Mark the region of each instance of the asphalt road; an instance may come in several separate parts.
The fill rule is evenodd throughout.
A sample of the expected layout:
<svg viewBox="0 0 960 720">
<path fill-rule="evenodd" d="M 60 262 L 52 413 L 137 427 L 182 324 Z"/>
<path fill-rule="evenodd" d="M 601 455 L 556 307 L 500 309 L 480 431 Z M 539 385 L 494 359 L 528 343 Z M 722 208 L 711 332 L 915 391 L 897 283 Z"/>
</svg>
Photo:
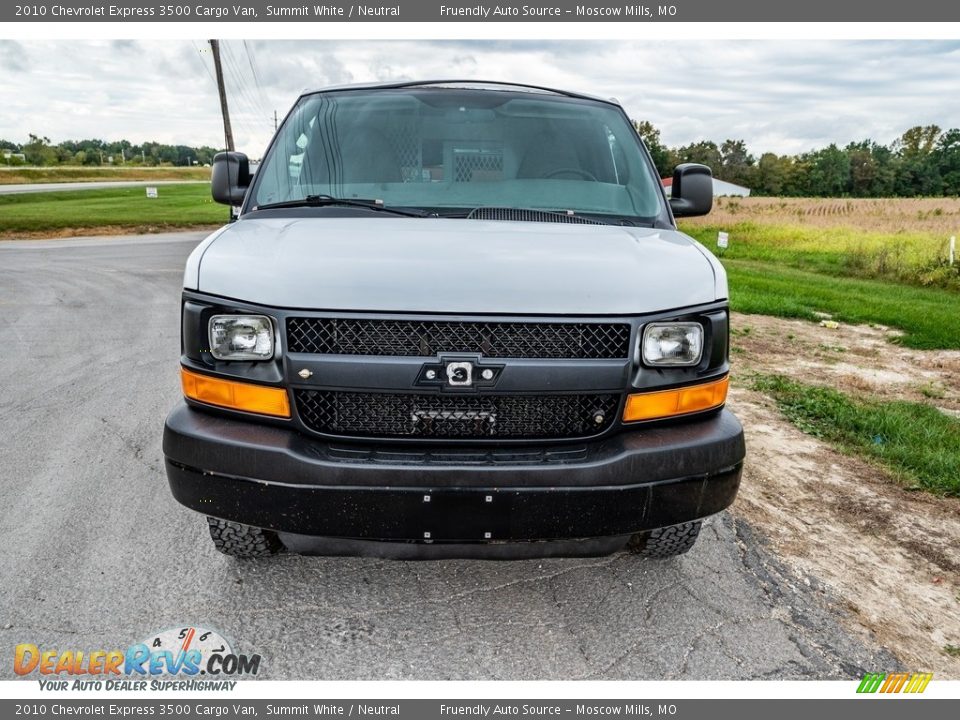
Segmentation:
<svg viewBox="0 0 960 720">
<path fill-rule="evenodd" d="M 155 180 L 151 181 L 103 181 L 81 182 L 42 183 L 20 184 L 0 184 L 0 195 L 45 192 L 83 190 L 129 187 L 134 186 L 156 186 L 174 184 L 201 184 L 209 181 L 200 180 Z"/>
<path fill-rule="evenodd" d="M 896 660 L 844 630 L 825 593 L 814 579 L 793 577 L 763 547 L 750 528 L 726 514 L 710 520 L 697 547 L 685 558 L 647 562 L 621 553 L 608 558 L 506 562 L 450 561 L 415 562 L 286 556 L 267 561 L 238 562 L 214 552 L 202 518 L 178 505 L 168 493 L 159 445 L 164 414 L 178 401 L 178 302 L 183 263 L 201 233 L 122 238 L 0 243 L 0 668 L 0 677 L 12 677 L 12 651 L 15 644 L 29 641 L 48 649 L 120 649 L 163 628 L 198 624 L 220 630 L 241 651 L 263 654 L 265 676 L 275 679 L 766 679 L 853 678 L 864 672 L 897 668 Z"/>
</svg>

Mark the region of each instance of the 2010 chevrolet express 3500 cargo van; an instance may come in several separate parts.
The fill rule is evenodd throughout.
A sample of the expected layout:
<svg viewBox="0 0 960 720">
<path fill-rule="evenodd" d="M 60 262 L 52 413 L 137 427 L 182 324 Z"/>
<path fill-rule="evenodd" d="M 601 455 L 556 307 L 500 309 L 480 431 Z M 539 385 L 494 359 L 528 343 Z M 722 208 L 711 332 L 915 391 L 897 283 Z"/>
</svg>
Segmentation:
<svg viewBox="0 0 960 720">
<path fill-rule="evenodd" d="M 737 492 L 745 450 L 741 425 L 724 407 L 728 380 L 728 296 L 725 270 L 705 248 L 676 229 L 675 216 L 706 214 L 713 203 L 710 169 L 690 164 L 676 168 L 669 202 L 647 151 L 618 103 L 551 89 L 506 84 L 449 81 L 342 87 L 303 94 L 279 129 L 253 178 L 244 154 L 218 154 L 211 174 L 214 199 L 240 207 L 239 218 L 202 241 L 187 261 L 182 302 L 182 402 L 167 418 L 163 445 L 170 486 L 177 501 L 207 516 L 215 547 L 232 556 L 257 556 L 281 551 L 420 557 L 598 555 L 625 548 L 658 558 L 688 551 L 697 538 L 702 518 L 728 507 Z"/>
</svg>

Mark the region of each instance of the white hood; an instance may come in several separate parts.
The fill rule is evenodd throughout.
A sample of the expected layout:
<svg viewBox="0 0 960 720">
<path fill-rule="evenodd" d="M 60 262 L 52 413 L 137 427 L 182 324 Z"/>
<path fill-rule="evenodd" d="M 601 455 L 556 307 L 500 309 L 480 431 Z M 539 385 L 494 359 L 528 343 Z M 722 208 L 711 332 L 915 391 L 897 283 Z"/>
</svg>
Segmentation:
<svg viewBox="0 0 960 720">
<path fill-rule="evenodd" d="M 545 315 L 583 314 L 588 315 L 640 314 L 709 303 L 727 296 L 724 269 L 702 246 L 678 231 L 630 227 L 428 218 L 289 218 L 243 219 L 215 233 L 197 248 L 186 265 L 185 288 L 270 307 L 318 310 L 430 313 Z"/>
</svg>

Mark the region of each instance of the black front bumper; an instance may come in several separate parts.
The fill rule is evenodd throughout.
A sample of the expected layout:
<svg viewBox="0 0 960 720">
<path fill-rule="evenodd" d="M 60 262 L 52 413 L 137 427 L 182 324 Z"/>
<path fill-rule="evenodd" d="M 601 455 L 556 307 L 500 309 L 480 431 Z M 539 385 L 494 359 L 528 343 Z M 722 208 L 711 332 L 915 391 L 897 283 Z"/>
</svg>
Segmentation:
<svg viewBox="0 0 960 720">
<path fill-rule="evenodd" d="M 163 442 L 168 479 L 174 496 L 182 504 L 203 514 L 295 535 L 361 540 L 463 543 L 601 538 L 624 535 L 702 518 L 728 507 L 737 493 L 745 450 L 742 427 L 727 410 L 704 419 L 626 432 L 601 441 L 557 446 L 470 448 L 337 444 L 309 438 L 295 431 L 209 414 L 180 404 L 167 418 Z"/>
</svg>

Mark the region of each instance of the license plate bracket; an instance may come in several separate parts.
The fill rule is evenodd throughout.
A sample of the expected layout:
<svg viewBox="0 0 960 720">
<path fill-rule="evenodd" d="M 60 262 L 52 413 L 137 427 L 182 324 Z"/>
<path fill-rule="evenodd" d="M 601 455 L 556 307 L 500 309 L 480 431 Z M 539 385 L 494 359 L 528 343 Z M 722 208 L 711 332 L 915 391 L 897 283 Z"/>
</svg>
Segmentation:
<svg viewBox="0 0 960 720">
<path fill-rule="evenodd" d="M 493 491 L 457 491 L 441 490 L 424 493 L 418 520 L 423 530 L 423 539 L 431 541 L 487 541 L 509 538 L 513 502 L 510 495 Z"/>
</svg>

